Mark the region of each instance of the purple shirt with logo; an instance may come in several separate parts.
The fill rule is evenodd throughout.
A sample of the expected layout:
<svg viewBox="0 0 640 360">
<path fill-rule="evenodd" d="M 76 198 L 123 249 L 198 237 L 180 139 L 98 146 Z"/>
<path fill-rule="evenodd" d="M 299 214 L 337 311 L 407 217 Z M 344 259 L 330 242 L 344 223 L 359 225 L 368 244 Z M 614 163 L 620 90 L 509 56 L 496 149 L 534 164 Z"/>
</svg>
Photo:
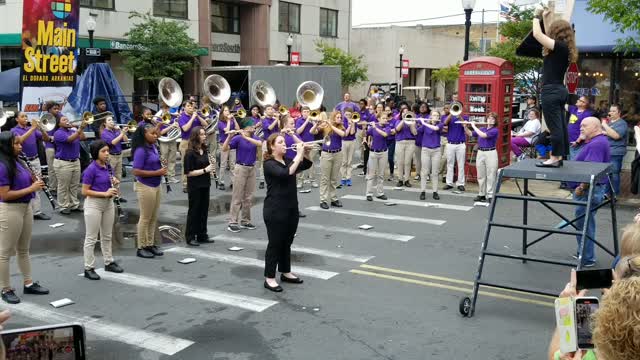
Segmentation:
<svg viewBox="0 0 640 360">
<path fill-rule="evenodd" d="M 71 142 L 67 142 L 67 139 L 74 134 L 77 130 L 73 128 L 68 129 L 66 128 L 59 128 L 54 134 L 55 148 L 56 146 L 55 158 L 66 160 L 75 160 L 79 158 L 80 154 L 80 137 L 78 136 L 75 140 Z"/>
<path fill-rule="evenodd" d="M 451 120 L 448 126 L 447 139 L 449 143 L 463 143 L 466 141 L 466 137 L 463 124 L 457 123 L 464 120 L 456 116 L 452 116 Z M 448 115 L 443 115 L 441 118 L 441 122 L 444 126 L 444 123 Z"/>
<path fill-rule="evenodd" d="M 230 141 L 228 146 L 232 149 L 236 149 L 236 163 L 247 166 L 253 166 L 256 161 L 256 150 L 257 146 L 251 142 L 240 135 L 235 135 Z M 253 139 L 260 140 L 254 136 Z"/>
<path fill-rule="evenodd" d="M 392 126 L 396 129 L 396 133 L 395 138 L 396 142 L 406 140 L 415 140 L 415 136 L 411 133 L 410 126 L 405 123 L 400 131 L 397 131 L 397 129 L 398 124 L 400 124 L 403 120 L 399 118 L 397 118 L 392 121 Z"/>
<path fill-rule="evenodd" d="M 417 130 L 418 133 L 416 137 L 421 139 L 421 147 L 429 148 L 433 149 L 434 148 L 439 148 L 441 143 L 440 140 L 442 126 L 443 126 L 441 121 L 440 123 L 433 124 L 438 127 L 438 130 L 434 130 L 426 126 L 420 126 Z"/>
<path fill-rule="evenodd" d="M 25 155 L 30 158 L 38 155 L 38 150 L 37 141 L 42 141 L 42 133 L 36 129 L 22 144 L 23 149 L 22 150 Z M 24 127 L 24 128 L 18 125 L 11 129 L 11 132 L 18 136 L 22 136 L 29 131 L 30 127 Z"/>
<path fill-rule="evenodd" d="M 89 185 L 91 190 L 99 192 L 106 192 L 111 186 L 111 179 L 109 170 L 107 166 L 103 166 L 99 165 L 96 161 L 92 161 L 90 165 L 86 168 L 82 176 L 82 185 Z"/>
<path fill-rule="evenodd" d="M 483 127 L 478 129 L 483 132 L 488 136 L 486 138 L 480 137 L 474 130 L 471 135 L 478 138 L 478 148 L 480 149 L 495 148 L 499 132 L 498 128 L 494 127 L 490 128 Z"/>
<path fill-rule="evenodd" d="M 133 168 L 135 169 L 151 171 L 158 170 L 162 167 L 158 151 L 155 145 L 151 144 L 145 144 L 145 145 L 137 147 L 133 155 Z M 152 187 L 156 187 L 160 185 L 161 181 L 161 176 L 145 177 L 136 176 L 136 180 L 143 184 Z"/>
<path fill-rule="evenodd" d="M 101 139 L 105 141 L 109 145 L 109 154 L 120 154 L 122 151 L 122 141 L 118 141 L 116 145 L 112 145 L 112 141 L 120 135 L 122 131 L 115 129 L 111 130 L 107 129 L 104 129 L 101 134 Z"/>
<path fill-rule="evenodd" d="M 329 134 L 330 143 L 328 147 L 325 142 L 323 142 L 322 147 L 322 151 L 332 151 L 341 150 L 342 148 L 342 137 L 335 133 L 336 132 L 331 132 L 330 136 Z"/>
<path fill-rule="evenodd" d="M 228 123 L 223 121 L 218 121 L 217 125 L 219 133 L 218 138 L 219 143 L 224 143 L 229 135 L 224 132 Z M 235 128 L 235 121 L 232 121 L 230 125 L 229 131 L 233 130 L 237 130 Z"/>
<path fill-rule="evenodd" d="M 29 187 L 32 183 L 32 178 L 31 174 L 27 168 L 22 165 L 20 161 L 16 161 L 16 172 L 14 180 L 12 185 L 8 176 L 8 172 L 6 166 L 2 163 L 0 163 L 0 187 L 10 186 L 9 190 L 21 190 Z M 13 203 L 28 203 L 31 199 L 35 197 L 35 193 L 31 193 L 18 199 L 13 200 L 9 201 L 0 200 L 0 202 Z"/>
<path fill-rule="evenodd" d="M 415 115 L 417 119 L 429 119 L 430 118 L 430 114 L 426 113 L 425 114 L 419 113 Z M 423 136 L 416 135 L 415 138 L 415 142 L 416 146 L 422 146 Z M 416 122 L 416 126 L 417 130 L 421 127 L 423 127 L 422 123 L 418 120 Z"/>
<path fill-rule="evenodd" d="M 313 125 L 311 122 L 308 122 L 302 132 L 298 135 L 300 139 L 304 142 L 314 141 L 315 137 L 315 136 L 309 132 Z M 298 129 L 303 126 L 304 122 L 306 121 L 305 118 L 301 117 L 296 120 L 295 128 Z"/>
<path fill-rule="evenodd" d="M 372 125 L 367 131 L 367 135 L 372 137 L 371 150 L 378 152 L 387 150 L 387 144 L 386 139 L 388 139 L 377 132 Z M 383 127 L 379 127 L 380 130 L 384 132 L 388 135 L 390 134 L 391 130 L 388 124 Z"/>
<path fill-rule="evenodd" d="M 594 116 L 592 109 L 586 109 L 579 113 L 577 106 L 573 105 L 569 107 L 569 113 L 570 113 L 567 126 L 568 130 L 568 137 L 570 142 L 575 142 L 578 138 L 580 134 L 580 127 L 583 120 L 588 117 Z"/>
</svg>

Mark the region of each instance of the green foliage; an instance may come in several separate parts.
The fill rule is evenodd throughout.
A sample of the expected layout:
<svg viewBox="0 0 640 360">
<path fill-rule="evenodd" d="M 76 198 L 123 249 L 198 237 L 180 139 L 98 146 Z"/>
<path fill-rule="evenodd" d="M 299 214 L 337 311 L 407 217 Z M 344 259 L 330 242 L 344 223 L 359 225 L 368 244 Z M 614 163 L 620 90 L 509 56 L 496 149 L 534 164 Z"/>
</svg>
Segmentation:
<svg viewBox="0 0 640 360">
<path fill-rule="evenodd" d="M 516 86 L 521 89 L 530 94 L 540 94 L 540 73 L 538 72 L 542 66 L 542 59 L 517 56 L 516 51 L 517 48 L 532 29 L 533 9 L 522 10 L 513 4 L 509 13 L 511 20 L 500 24 L 500 33 L 505 39 L 505 41 L 497 44 L 488 51 L 488 55 L 502 58 L 511 62 L 514 66 L 514 71 L 516 75 Z"/>
<path fill-rule="evenodd" d="M 337 65 L 341 67 L 341 75 L 342 87 L 346 88 L 351 86 L 356 85 L 368 80 L 367 74 L 368 68 L 363 62 L 364 55 L 356 57 L 328 44 L 321 41 L 316 43 L 316 51 L 320 52 L 323 56 L 321 62 L 324 65 Z"/>
<path fill-rule="evenodd" d="M 593 13 L 603 15 L 608 20 L 612 22 L 616 31 L 623 33 L 634 32 L 640 35 L 640 2 L 637 0 L 589 0 L 587 9 Z M 633 51 L 640 49 L 640 38 L 636 37 L 629 36 L 619 40 L 615 50 L 626 54 Z"/>
<path fill-rule="evenodd" d="M 148 13 L 144 14 L 132 12 L 128 18 L 133 19 L 140 19 L 140 23 L 134 25 L 125 35 L 133 49 L 122 52 L 125 68 L 138 79 L 147 80 L 157 80 L 164 77 L 179 78 L 194 66 L 194 59 L 199 48 L 198 44 L 187 34 L 188 25 L 184 22 L 174 21 L 153 17 Z"/>
<path fill-rule="evenodd" d="M 433 70 L 431 75 L 432 79 L 437 81 L 442 82 L 446 85 L 447 84 L 455 82 L 459 78 L 460 65 L 459 61 L 457 64 L 447 67 L 439 69 Z"/>
</svg>

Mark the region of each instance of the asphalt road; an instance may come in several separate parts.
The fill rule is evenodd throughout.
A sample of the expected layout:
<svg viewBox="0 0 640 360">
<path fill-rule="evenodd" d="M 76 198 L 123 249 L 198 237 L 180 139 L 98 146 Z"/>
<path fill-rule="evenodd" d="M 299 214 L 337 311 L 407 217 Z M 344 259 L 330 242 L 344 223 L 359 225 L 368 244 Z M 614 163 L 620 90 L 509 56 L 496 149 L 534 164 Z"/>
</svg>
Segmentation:
<svg viewBox="0 0 640 360">
<path fill-rule="evenodd" d="M 256 230 L 244 230 L 236 235 L 225 230 L 231 191 L 212 190 L 208 229 L 216 243 L 187 249 L 184 243 L 164 243 L 166 254 L 161 258 L 146 260 L 135 257 L 134 245 L 137 202 L 129 182 L 122 185 L 129 219 L 118 227 L 116 257 L 126 271 L 123 275 L 107 273 L 101 281 L 90 281 L 79 276 L 83 269 L 82 252 L 84 225 L 81 213 L 66 217 L 56 214 L 50 222 L 36 221 L 32 244 L 34 278 L 52 290 L 50 296 L 21 296 L 23 303 L 11 307 L 14 314 L 7 328 L 78 321 L 86 325 L 89 359 L 426 359 L 543 359 L 554 324 L 552 298 L 483 288 L 474 318 L 463 318 L 458 311 L 459 300 L 472 288 L 489 208 L 473 206 L 472 195 L 442 192 L 438 207 L 419 202 L 417 191 L 385 190 L 394 206 L 364 200 L 363 178 L 354 176 L 354 185 L 338 191 L 344 206 L 337 212 L 316 209 L 319 203 L 317 188 L 299 196 L 302 211 L 309 216 L 300 222 L 293 258 L 294 268 L 306 282 L 302 285 L 283 284 L 285 292 L 277 294 L 263 288 L 262 266 L 267 237 L 262 218 L 263 189 L 257 191 L 252 214 Z M 568 268 L 492 258 L 484 269 L 487 279 L 559 292 L 568 279 Z M 177 183 L 172 193 L 164 195 L 159 224 L 183 226 L 188 202 Z M 530 249 L 531 254 L 569 261 L 576 240 L 569 236 L 553 236 Z M 499 230 L 492 235 L 488 248 L 511 253 L 520 252 L 520 230 Z M 504 201 L 497 207 L 497 216 L 504 222 L 521 223 L 522 203 Z M 555 224 L 558 220 L 538 204 L 532 204 L 530 223 Z M 598 215 L 598 238 L 611 242 L 610 215 L 602 209 Z M 63 298 L 71 298 L 76 304 L 54 310 L 48 303 Z M 618 209 L 619 224 L 629 222 L 633 215 L 630 209 Z M 12 281 L 17 288 L 21 279 L 14 262 L 12 266 Z M 605 267 L 612 259 L 599 249 L 599 264 Z M 177 261 L 192 256 L 198 261 L 184 266 Z M 366 223 L 374 228 L 363 232 L 356 227 Z M 559 207 L 564 214 L 571 215 L 571 207 Z M 244 247 L 240 252 L 228 251 L 231 246 Z M 65 223 L 59 228 L 50 228 L 53 223 Z"/>
</svg>

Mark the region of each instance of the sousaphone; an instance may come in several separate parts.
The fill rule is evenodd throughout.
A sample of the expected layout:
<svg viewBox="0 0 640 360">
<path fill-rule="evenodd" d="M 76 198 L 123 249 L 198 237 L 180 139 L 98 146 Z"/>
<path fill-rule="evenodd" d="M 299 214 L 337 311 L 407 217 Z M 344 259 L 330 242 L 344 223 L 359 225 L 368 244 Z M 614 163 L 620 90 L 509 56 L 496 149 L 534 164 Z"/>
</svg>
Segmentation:
<svg viewBox="0 0 640 360">
<path fill-rule="evenodd" d="M 171 108 L 178 107 L 182 104 L 183 94 L 180 86 L 174 79 L 168 78 L 162 78 L 158 85 L 158 90 L 161 101 Z M 158 136 L 158 141 L 163 143 L 174 142 L 181 137 L 181 130 L 176 127 L 172 127 L 167 133 L 159 137 Z"/>
<path fill-rule="evenodd" d="M 311 110 L 316 110 L 320 108 L 322 104 L 324 93 L 323 88 L 317 83 L 313 81 L 305 81 L 299 85 L 296 92 L 296 96 L 298 103 L 302 106 L 307 106 Z"/>
<path fill-rule="evenodd" d="M 210 99 L 213 104 L 220 105 L 226 103 L 229 99 L 231 95 L 231 89 L 227 80 L 223 77 L 214 73 L 206 78 L 203 84 L 203 94 Z M 219 118 L 219 111 L 213 108 L 211 112 L 212 115 L 210 120 L 207 120 L 208 124 L 205 130 L 207 135 L 215 132 Z"/>
</svg>

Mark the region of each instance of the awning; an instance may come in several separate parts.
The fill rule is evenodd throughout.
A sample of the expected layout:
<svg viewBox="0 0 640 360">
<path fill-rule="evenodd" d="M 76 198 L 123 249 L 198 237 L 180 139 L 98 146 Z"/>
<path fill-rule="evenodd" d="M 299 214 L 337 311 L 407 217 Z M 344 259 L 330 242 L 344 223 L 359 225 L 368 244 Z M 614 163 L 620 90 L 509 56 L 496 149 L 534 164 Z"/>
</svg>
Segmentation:
<svg viewBox="0 0 640 360">
<path fill-rule="evenodd" d="M 597 15 L 592 13 L 587 10 L 588 0 L 576 0 L 574 11 L 572 18 L 572 23 L 574 24 L 576 33 L 576 44 L 579 52 L 598 52 L 611 53 L 617 44 L 617 40 L 632 36 L 636 38 L 640 37 L 640 34 L 634 33 L 621 33 L 616 31 L 613 24 L 609 21 L 604 19 L 604 15 Z M 632 8 L 628 11 L 634 11 Z"/>
</svg>

